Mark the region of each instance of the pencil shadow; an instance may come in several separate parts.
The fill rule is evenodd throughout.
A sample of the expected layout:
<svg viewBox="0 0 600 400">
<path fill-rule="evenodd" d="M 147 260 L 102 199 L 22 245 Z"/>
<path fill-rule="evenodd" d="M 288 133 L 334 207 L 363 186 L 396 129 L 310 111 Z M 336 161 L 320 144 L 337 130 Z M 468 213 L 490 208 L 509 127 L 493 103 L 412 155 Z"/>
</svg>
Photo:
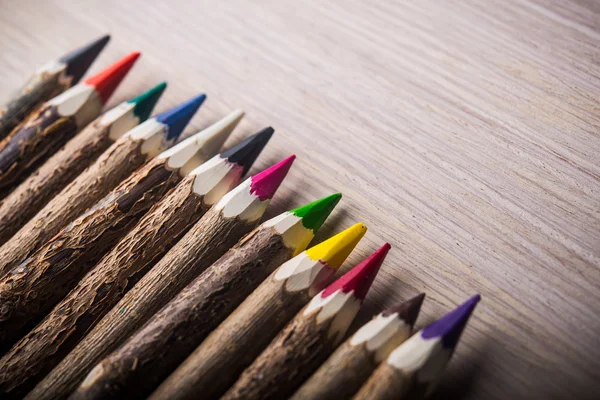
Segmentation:
<svg viewBox="0 0 600 400">
<path fill-rule="evenodd" d="M 281 195 L 276 197 L 271 203 L 265 212 L 262 221 L 266 221 L 286 211 L 288 211 L 299 206 L 295 202 L 295 198 L 297 198 L 295 190 L 288 190 L 285 195 Z"/>
<path fill-rule="evenodd" d="M 485 373 L 489 370 L 490 366 L 488 362 L 488 353 L 490 349 L 490 343 L 488 339 L 484 337 L 476 344 L 477 352 L 472 352 L 461 361 L 460 366 L 455 364 L 451 360 L 443 374 L 442 379 L 440 383 L 430 398 L 432 400 L 456 400 L 468 398 L 474 391 L 474 389 Z"/>
<path fill-rule="evenodd" d="M 339 233 L 342 229 L 341 227 L 346 227 L 346 220 L 349 219 L 348 211 L 344 208 L 338 209 L 336 208 L 330 216 L 325 222 L 316 234 L 313 240 L 309 246 L 313 246 L 322 242 Z"/>
</svg>

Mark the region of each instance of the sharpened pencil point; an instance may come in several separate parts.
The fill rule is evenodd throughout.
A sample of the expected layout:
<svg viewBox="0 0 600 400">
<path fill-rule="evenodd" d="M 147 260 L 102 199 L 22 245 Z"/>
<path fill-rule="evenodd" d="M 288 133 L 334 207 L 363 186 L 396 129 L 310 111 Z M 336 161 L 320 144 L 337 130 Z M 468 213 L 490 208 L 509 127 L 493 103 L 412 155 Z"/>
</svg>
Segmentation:
<svg viewBox="0 0 600 400">
<path fill-rule="evenodd" d="M 467 322 L 477 304 L 480 300 L 480 295 L 477 294 L 458 307 L 435 322 L 423 329 L 421 334 L 423 338 L 427 339 L 439 337 L 442 337 L 443 347 L 453 349 L 456 345 Z"/>
<path fill-rule="evenodd" d="M 342 197 L 342 193 L 336 193 L 328 196 L 292 210 L 290 212 L 298 217 L 301 217 L 304 227 L 311 230 L 315 233 L 318 231 Z"/>
<path fill-rule="evenodd" d="M 249 137 L 222 153 L 221 154 L 221 158 L 226 158 L 229 163 L 240 165 L 243 169 L 242 176 L 247 173 L 274 133 L 274 128 L 268 127 Z"/>
<path fill-rule="evenodd" d="M 84 46 L 74 50 L 60 58 L 59 61 L 66 65 L 66 75 L 71 77 L 73 85 L 79 82 L 82 77 L 103 49 L 110 39 L 110 35 L 106 35 Z"/>
<path fill-rule="evenodd" d="M 306 253 L 312 260 L 319 260 L 325 263 L 330 267 L 337 270 L 349 255 L 367 231 L 367 227 L 362 223 L 358 223 L 327 240 L 307 250 Z"/>
<path fill-rule="evenodd" d="M 370 287 L 376 276 L 391 246 L 387 242 L 379 249 L 326 288 L 322 293 L 321 297 L 325 298 L 341 289 L 345 294 L 354 290 L 354 296 L 360 300 L 364 300 Z"/>
<path fill-rule="evenodd" d="M 388 316 L 392 314 L 397 313 L 399 318 L 404 321 L 407 325 L 413 326 L 418 316 L 423 302 L 425 297 L 425 293 L 421 293 L 413 298 L 401 303 L 391 307 L 382 313 L 383 316 Z"/>
<path fill-rule="evenodd" d="M 252 181 L 250 193 L 254 194 L 262 201 L 272 198 L 287 174 L 294 161 L 296 156 L 292 155 L 276 164 L 255 175 L 251 179 Z"/>
<path fill-rule="evenodd" d="M 133 112 L 135 116 L 137 116 L 140 122 L 146 121 L 154 108 L 157 102 L 163 93 L 167 85 L 167 82 L 163 82 L 151 89 L 128 101 L 130 103 L 135 104 Z"/>
<path fill-rule="evenodd" d="M 87 79 L 85 83 L 94 87 L 104 105 L 133 66 L 141 54 L 140 52 L 133 52 L 105 69 L 99 73 Z"/>
<path fill-rule="evenodd" d="M 189 122 L 206 98 L 206 94 L 201 94 L 163 113 L 159 114 L 156 118 L 157 121 L 168 126 L 167 137 L 170 140 L 174 140 L 179 137 Z"/>
</svg>

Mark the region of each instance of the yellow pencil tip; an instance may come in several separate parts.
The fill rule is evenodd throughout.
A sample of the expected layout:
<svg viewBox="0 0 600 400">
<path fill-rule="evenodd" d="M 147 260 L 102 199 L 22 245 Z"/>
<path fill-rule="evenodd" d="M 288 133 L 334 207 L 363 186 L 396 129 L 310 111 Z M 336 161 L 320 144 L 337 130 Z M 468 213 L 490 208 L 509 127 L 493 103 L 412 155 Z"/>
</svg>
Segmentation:
<svg viewBox="0 0 600 400">
<path fill-rule="evenodd" d="M 362 223 L 358 223 L 325 241 L 307 250 L 306 253 L 310 259 L 323 261 L 328 264 L 328 266 L 335 269 L 339 268 L 365 234 L 368 228 Z"/>
</svg>

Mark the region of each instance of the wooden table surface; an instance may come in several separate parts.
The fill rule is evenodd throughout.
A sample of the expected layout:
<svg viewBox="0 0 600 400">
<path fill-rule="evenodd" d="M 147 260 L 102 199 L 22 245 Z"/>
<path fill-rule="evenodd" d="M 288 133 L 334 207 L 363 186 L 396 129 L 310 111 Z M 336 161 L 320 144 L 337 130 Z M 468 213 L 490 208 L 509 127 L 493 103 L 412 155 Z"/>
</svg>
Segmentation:
<svg viewBox="0 0 600 400">
<path fill-rule="evenodd" d="M 479 291 L 483 298 L 466 331 L 437 394 L 439 398 L 498 399 L 598 398 L 600 381 L 600 141 L 598 137 L 600 124 L 600 3 L 589 0 L 563 1 L 316 1 L 61 1 L 3 0 L 0 4 L 0 92 L 3 99 L 39 65 L 106 32 L 114 36 L 92 71 L 135 49 L 144 52 L 141 60 L 111 101 L 111 106 L 165 79 L 170 85 L 157 108 L 159 112 L 201 91 L 209 97 L 187 132 L 192 133 L 216 120 L 235 107 L 248 112 L 234 139 L 271 124 L 277 133 L 255 167 L 256 171 L 294 152 L 299 158 L 272 206 L 268 216 L 338 190 L 345 194 L 341 205 L 319 235 L 321 239 L 360 220 L 371 228 L 345 267 L 358 261 L 387 240 L 394 246 L 359 317 L 363 322 L 382 307 L 425 290 L 428 294 L 418 325 L 427 323 Z"/>
</svg>

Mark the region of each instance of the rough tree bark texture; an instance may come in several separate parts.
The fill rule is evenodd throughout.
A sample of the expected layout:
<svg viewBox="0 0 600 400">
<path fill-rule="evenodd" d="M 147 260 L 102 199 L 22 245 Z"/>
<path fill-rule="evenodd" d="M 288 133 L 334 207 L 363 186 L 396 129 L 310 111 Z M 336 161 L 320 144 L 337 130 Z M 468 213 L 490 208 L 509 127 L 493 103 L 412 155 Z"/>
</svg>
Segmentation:
<svg viewBox="0 0 600 400">
<path fill-rule="evenodd" d="M 95 163 L 82 173 L 41 210 L 6 243 L 0 249 L 0 277 L 4 275 L 27 258 L 36 250 L 56 234 L 66 225 L 71 222 L 107 194 L 118 184 L 132 173 L 146 160 L 146 156 L 140 153 L 141 141 L 132 141 L 129 137 L 124 137 L 112 145 Z"/>
<path fill-rule="evenodd" d="M 0 199 L 7 195 L 33 171 L 43 163 L 49 156 L 53 154 L 77 132 L 78 128 L 73 118 L 59 116 L 56 106 L 45 106 L 40 109 L 18 130 L 14 131 L 0 143 Z"/>
<path fill-rule="evenodd" d="M 178 173 L 167 170 L 164 165 L 165 160 L 153 160 L 143 167 L 87 212 L 69 225 L 28 259 L 0 280 L 0 339 L 2 349 L 11 345 L 46 314 L 76 283 L 137 221 L 148 209 L 179 181 Z"/>
<path fill-rule="evenodd" d="M 334 349 L 332 341 L 327 339 L 329 327 L 331 320 L 316 325 L 316 313 L 309 316 L 300 315 L 292 320 L 250 366 L 242 374 L 238 380 L 222 398 L 227 400 L 236 399 L 254 399 L 258 400 L 277 399 L 287 399 L 327 358 Z"/>
<path fill-rule="evenodd" d="M 77 399 L 94 399 L 107 397 L 144 398 L 198 346 L 204 338 L 240 304 L 273 270 L 291 257 L 293 250 L 286 247 L 280 235 L 270 228 L 254 231 L 216 262 L 176 296 L 139 331 L 122 346 L 103 361 L 94 379 L 86 379 L 74 396 Z"/>
<path fill-rule="evenodd" d="M 68 86 L 59 84 L 59 76 L 58 74 L 31 88 L 23 92 L 23 89 L 1 109 L 0 110 L 0 140 L 12 133 L 14 129 L 22 123 L 25 119 L 29 118 L 30 113 L 34 113 L 36 109 L 40 107 L 44 102 L 54 97 L 66 89 Z"/>
<path fill-rule="evenodd" d="M 10 193 L 0 205 L 0 246 L 8 240 L 57 194 L 96 159 L 110 144 L 108 128 L 97 121 L 87 127 L 72 139 L 60 150 Z"/>
<path fill-rule="evenodd" d="M 369 377 L 378 365 L 374 357 L 374 353 L 369 352 L 363 343 L 353 347 L 348 340 L 342 345 L 328 358 L 327 363 L 332 362 L 331 368 L 324 369 L 320 369 L 292 396 L 291 400 L 326 400 L 349 399 L 359 390 L 361 386 Z"/>
<path fill-rule="evenodd" d="M 67 355 L 89 329 L 95 325 L 122 297 L 187 231 L 209 208 L 202 204 L 201 197 L 193 193 L 192 188 L 195 176 L 187 176 L 172 192 L 150 210 L 130 232 L 118 243 L 38 325 L 14 346 L 0 360 L 0 388 L 10 391 L 22 392 L 29 389 Z"/>
<path fill-rule="evenodd" d="M 307 291 L 289 292 L 284 288 L 281 281 L 275 281 L 272 275 L 221 324 L 202 343 L 152 395 L 152 399 L 195 399 L 200 391 L 204 400 L 217 399 L 235 382 L 241 373 L 261 352 L 289 321 L 310 299 Z"/>
<path fill-rule="evenodd" d="M 26 398 L 33 399 L 51 399 L 64 398 L 77 388 L 81 381 L 92 368 L 141 326 L 200 273 L 214 262 L 252 229 L 255 223 L 249 224 L 236 218 L 223 220 L 219 211 L 212 207 L 187 234 L 123 297 L 73 350 Z"/>
<path fill-rule="evenodd" d="M 355 400 L 399 400 L 406 395 L 409 389 L 411 378 L 404 375 L 388 364 L 384 362 L 372 375 L 353 398 Z M 420 398 L 417 396 L 410 399 Z"/>
</svg>

